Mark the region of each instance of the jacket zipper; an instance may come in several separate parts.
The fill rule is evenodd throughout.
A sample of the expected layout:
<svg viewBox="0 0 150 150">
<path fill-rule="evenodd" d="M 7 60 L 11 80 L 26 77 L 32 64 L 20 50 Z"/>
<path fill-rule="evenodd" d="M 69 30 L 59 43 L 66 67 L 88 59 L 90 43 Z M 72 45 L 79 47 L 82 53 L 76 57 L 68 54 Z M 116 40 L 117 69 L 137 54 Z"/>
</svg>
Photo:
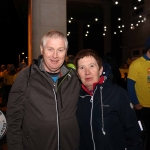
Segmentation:
<svg viewBox="0 0 150 150">
<path fill-rule="evenodd" d="M 91 112 L 90 122 L 91 130 L 92 138 L 94 149 L 95 150 L 96 150 L 94 138 L 93 133 L 92 121 L 93 111 L 93 99 L 96 89 L 97 91 L 97 86 L 94 92 L 93 91 L 93 96 L 91 96 L 90 102 L 92 103 Z"/>
<path fill-rule="evenodd" d="M 60 140 L 59 136 L 60 134 L 59 122 L 58 109 L 58 103 L 56 95 L 54 88 L 53 90 L 55 98 L 56 108 L 57 119 L 57 123 L 58 137 L 58 150 L 59 150 L 60 143 L 59 139 Z"/>
</svg>

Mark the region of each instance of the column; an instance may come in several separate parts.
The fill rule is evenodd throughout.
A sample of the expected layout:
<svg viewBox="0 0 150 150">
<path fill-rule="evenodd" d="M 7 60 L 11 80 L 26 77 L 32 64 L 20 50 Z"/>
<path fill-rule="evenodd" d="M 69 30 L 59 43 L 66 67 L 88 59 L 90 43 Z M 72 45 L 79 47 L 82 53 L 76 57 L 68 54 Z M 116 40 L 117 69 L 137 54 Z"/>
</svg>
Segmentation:
<svg viewBox="0 0 150 150">
<path fill-rule="evenodd" d="M 66 0 L 29 0 L 28 22 L 28 58 L 28 64 L 31 64 L 32 59 L 33 59 L 37 58 L 40 54 L 40 41 L 42 37 L 47 31 L 55 29 L 56 30 L 58 30 L 62 32 L 66 35 Z"/>
</svg>

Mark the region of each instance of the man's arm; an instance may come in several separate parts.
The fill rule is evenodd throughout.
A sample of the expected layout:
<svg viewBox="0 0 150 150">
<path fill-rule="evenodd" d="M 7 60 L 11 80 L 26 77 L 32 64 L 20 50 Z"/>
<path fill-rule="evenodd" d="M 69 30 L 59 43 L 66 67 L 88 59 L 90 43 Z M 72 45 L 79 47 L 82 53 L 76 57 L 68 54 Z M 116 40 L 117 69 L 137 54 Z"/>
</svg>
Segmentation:
<svg viewBox="0 0 150 150">
<path fill-rule="evenodd" d="M 140 105 L 136 94 L 135 88 L 135 84 L 136 82 L 134 80 L 127 78 L 127 88 L 131 101 L 135 108 L 136 109 L 138 110 L 143 108 L 144 107 Z"/>
<path fill-rule="evenodd" d="M 25 108 L 24 106 L 24 102 L 26 98 L 25 91 L 26 93 L 27 79 L 27 73 L 28 69 L 24 69 L 24 70 L 20 72 L 12 86 L 9 96 L 7 107 L 6 115 L 8 128 L 6 135 L 7 139 L 7 145 L 9 150 L 23 150 L 22 139 L 22 132 L 21 128 L 22 122 L 24 115 Z"/>
</svg>

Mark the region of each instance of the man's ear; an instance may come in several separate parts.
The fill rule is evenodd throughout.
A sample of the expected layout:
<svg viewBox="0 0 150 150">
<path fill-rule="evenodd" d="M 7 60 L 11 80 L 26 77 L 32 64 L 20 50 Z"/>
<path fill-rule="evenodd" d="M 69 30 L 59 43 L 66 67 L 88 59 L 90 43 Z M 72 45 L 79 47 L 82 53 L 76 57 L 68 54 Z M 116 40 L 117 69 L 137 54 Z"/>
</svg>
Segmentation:
<svg viewBox="0 0 150 150">
<path fill-rule="evenodd" d="M 40 50 L 42 56 L 43 54 L 43 46 L 40 46 Z"/>
<path fill-rule="evenodd" d="M 101 76 L 103 72 L 103 67 L 102 65 L 99 71 L 99 75 Z"/>
</svg>

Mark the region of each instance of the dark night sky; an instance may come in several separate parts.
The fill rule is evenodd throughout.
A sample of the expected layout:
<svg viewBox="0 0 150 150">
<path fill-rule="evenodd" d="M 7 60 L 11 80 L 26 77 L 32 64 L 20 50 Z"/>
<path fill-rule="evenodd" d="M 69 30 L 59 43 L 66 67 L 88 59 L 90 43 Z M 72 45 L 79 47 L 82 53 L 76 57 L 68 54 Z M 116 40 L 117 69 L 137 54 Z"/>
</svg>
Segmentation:
<svg viewBox="0 0 150 150">
<path fill-rule="evenodd" d="M 27 29 L 20 18 L 16 9 L 14 5 L 13 0 L 1 0 L 0 3 L 0 31 L 1 35 L 0 46 L 1 49 L 0 54 L 0 65 L 3 64 L 13 63 L 17 68 L 18 66 L 19 58 L 19 54 L 22 50 L 22 52 L 27 52 Z"/>
</svg>

